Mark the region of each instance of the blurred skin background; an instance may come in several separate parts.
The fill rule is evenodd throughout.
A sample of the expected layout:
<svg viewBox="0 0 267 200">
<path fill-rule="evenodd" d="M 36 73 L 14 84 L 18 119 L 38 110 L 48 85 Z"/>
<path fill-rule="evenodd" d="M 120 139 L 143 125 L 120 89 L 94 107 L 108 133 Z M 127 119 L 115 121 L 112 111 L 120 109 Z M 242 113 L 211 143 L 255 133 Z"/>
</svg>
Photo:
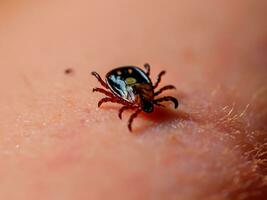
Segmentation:
<svg viewBox="0 0 267 200">
<path fill-rule="evenodd" d="M 0 144 L 0 199 L 36 199 L 93 200 L 111 199 L 140 200 L 249 199 L 264 199 L 267 195 L 267 108 L 267 26 L 266 22 L 267 0 L 238 0 L 234 1 L 210 0 L 199 1 L 193 0 L 114 0 L 110 1 L 82 0 L 54 1 L 12 0 L 0 0 L 0 7 Z M 141 114 L 133 125 L 134 133 L 128 133 L 127 120 L 131 112 L 125 112 L 121 121 L 117 116 L 119 105 L 107 104 L 98 110 L 97 102 L 103 95 L 91 93 L 93 88 L 101 85 L 90 75 L 90 71 L 97 71 L 103 78 L 107 72 L 117 66 L 130 65 L 142 66 L 146 62 L 151 63 L 152 81 L 162 69 L 168 71 L 160 85 L 173 84 L 178 89 L 164 93 L 177 97 L 180 103 L 178 110 L 173 110 L 170 103 L 168 109 L 158 109 L 152 114 Z M 69 67 L 74 71 L 69 74 L 64 73 Z"/>
</svg>

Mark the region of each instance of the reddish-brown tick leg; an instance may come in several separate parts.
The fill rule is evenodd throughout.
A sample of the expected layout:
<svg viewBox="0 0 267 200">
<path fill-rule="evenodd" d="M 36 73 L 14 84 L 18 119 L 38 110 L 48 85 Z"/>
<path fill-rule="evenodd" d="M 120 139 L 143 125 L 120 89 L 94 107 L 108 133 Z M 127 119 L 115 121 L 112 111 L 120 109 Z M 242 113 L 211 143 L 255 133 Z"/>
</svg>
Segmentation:
<svg viewBox="0 0 267 200">
<path fill-rule="evenodd" d="M 176 89 L 175 86 L 171 85 L 166 85 L 168 86 L 165 86 L 160 89 L 156 92 L 155 92 L 154 96 L 156 96 L 162 93 L 163 91 L 171 89 Z"/>
<path fill-rule="evenodd" d="M 99 92 L 108 96 L 112 98 L 115 96 L 112 94 L 112 93 L 101 88 L 93 88 L 93 92 Z"/>
<path fill-rule="evenodd" d="M 158 103 L 165 101 L 172 101 L 174 104 L 175 110 L 178 106 L 178 100 L 175 98 L 171 96 L 167 96 L 160 98 L 153 101 L 156 105 L 160 105 Z"/>
<path fill-rule="evenodd" d="M 126 106 L 121 107 L 118 114 L 119 118 L 122 119 L 122 114 L 125 110 L 129 109 L 133 109 L 137 107 L 135 107 L 130 105 L 126 105 Z"/>
<path fill-rule="evenodd" d="M 101 85 L 107 89 L 109 89 L 108 85 L 103 81 L 101 77 L 98 73 L 93 71 L 93 72 L 90 73 L 97 78 L 97 79 L 101 84 Z"/>
<path fill-rule="evenodd" d="M 164 107 L 165 109 L 166 106 L 156 102 L 154 102 L 154 104 L 160 107 Z"/>
<path fill-rule="evenodd" d="M 150 72 L 150 66 L 147 62 L 146 64 L 145 62 L 144 67 L 145 68 L 147 72 L 146 73 L 146 74 L 149 78 Z"/>
<path fill-rule="evenodd" d="M 133 132 L 132 131 L 132 125 L 133 121 L 138 115 L 138 114 L 143 110 L 139 109 L 137 111 L 130 116 L 128 123 L 128 127 L 129 131 Z"/>
<path fill-rule="evenodd" d="M 123 105 L 127 105 L 127 103 L 126 102 L 121 100 L 117 98 L 113 98 L 108 97 L 101 99 L 98 103 L 98 107 L 99 107 L 104 103 L 109 102 L 121 104 Z"/>
<path fill-rule="evenodd" d="M 153 87 L 154 89 L 157 88 L 157 87 L 161 80 L 161 77 L 167 72 L 165 71 L 161 71 L 158 76 L 157 81 Z"/>
</svg>

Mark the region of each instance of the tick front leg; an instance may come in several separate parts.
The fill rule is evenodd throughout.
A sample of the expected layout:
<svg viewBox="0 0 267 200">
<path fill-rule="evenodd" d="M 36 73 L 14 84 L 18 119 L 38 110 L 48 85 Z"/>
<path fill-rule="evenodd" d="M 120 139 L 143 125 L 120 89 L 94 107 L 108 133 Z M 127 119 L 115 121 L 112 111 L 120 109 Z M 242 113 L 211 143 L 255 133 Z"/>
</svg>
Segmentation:
<svg viewBox="0 0 267 200">
<path fill-rule="evenodd" d="M 154 89 L 157 88 L 157 87 L 161 80 L 161 77 L 167 72 L 165 71 L 161 71 L 158 76 L 157 81 L 153 87 Z"/>
<path fill-rule="evenodd" d="M 153 104 L 159 105 L 160 102 L 167 101 L 172 101 L 174 104 L 175 110 L 177 108 L 179 104 L 177 99 L 171 96 L 166 96 L 161 98 L 160 98 L 153 101 L 155 103 Z"/>
<path fill-rule="evenodd" d="M 132 131 L 132 125 L 133 121 L 138 115 L 138 114 L 143 110 L 139 109 L 137 111 L 130 116 L 128 123 L 128 128 L 131 133 Z"/>
<path fill-rule="evenodd" d="M 93 88 L 93 92 L 98 92 L 104 94 L 109 97 L 114 98 L 114 95 L 112 93 L 101 88 Z"/>
<path fill-rule="evenodd" d="M 99 107 L 104 103 L 109 102 L 116 103 L 124 105 L 127 105 L 126 102 L 120 100 L 115 97 L 113 98 L 108 97 L 101 99 L 98 103 L 98 107 Z"/>
<path fill-rule="evenodd" d="M 144 67 L 145 68 L 147 72 L 146 73 L 147 76 L 150 76 L 150 66 L 147 62 L 146 64 L 145 62 Z"/>
<path fill-rule="evenodd" d="M 122 107 L 121 107 L 118 114 L 119 118 L 122 119 L 122 113 L 126 110 L 130 109 L 134 109 L 138 107 L 135 106 L 127 105 Z"/>
<path fill-rule="evenodd" d="M 97 72 L 94 71 L 90 73 L 94 76 L 95 76 L 102 86 L 106 88 L 107 90 L 109 88 L 107 84 L 103 81 L 101 77 Z"/>
<path fill-rule="evenodd" d="M 154 96 L 156 96 L 162 93 L 163 91 L 171 89 L 176 89 L 175 86 L 171 85 L 166 85 L 168 86 L 165 86 L 160 89 L 156 92 L 155 91 Z"/>
</svg>

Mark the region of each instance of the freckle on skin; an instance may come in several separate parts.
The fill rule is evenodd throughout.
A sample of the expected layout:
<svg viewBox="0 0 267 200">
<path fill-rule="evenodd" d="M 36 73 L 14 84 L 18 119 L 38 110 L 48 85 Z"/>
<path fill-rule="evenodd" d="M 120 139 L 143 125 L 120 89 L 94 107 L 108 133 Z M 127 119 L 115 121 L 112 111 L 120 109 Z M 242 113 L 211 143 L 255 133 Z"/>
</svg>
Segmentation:
<svg viewBox="0 0 267 200">
<path fill-rule="evenodd" d="M 74 72 L 75 71 L 71 68 L 67 68 L 67 70 L 66 68 L 64 72 L 66 73 L 64 74 L 73 74 Z"/>
</svg>

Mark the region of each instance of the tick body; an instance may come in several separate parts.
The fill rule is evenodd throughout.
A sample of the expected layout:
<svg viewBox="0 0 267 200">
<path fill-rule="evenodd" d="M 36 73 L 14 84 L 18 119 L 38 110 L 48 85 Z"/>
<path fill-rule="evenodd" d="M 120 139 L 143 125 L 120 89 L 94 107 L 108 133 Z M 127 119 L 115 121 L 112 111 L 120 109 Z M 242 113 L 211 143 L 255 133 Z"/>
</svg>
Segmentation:
<svg viewBox="0 0 267 200">
<path fill-rule="evenodd" d="M 161 71 L 158 76 L 157 80 L 154 85 L 150 78 L 150 65 L 145 63 L 144 67 L 146 72 L 138 67 L 134 66 L 129 66 L 119 67 L 114 69 L 107 73 L 105 81 L 104 82 L 97 72 L 92 72 L 92 75 L 96 77 L 97 79 L 105 89 L 101 88 L 94 88 L 92 92 L 99 92 L 105 94 L 107 97 L 101 99 L 98 103 L 98 107 L 107 102 L 117 103 L 123 105 L 119 111 L 119 118 L 121 118 L 124 110 L 131 109 L 136 111 L 130 116 L 128 123 L 128 129 L 132 132 L 132 124 L 133 120 L 137 117 L 140 112 L 144 112 L 149 113 L 153 112 L 155 106 L 164 106 L 159 103 L 165 101 L 171 101 L 174 103 L 174 107 L 177 108 L 178 107 L 178 103 L 177 99 L 171 96 L 166 96 L 159 98 L 156 97 L 165 90 L 174 89 L 176 88 L 172 85 L 167 85 L 163 87 L 156 91 L 155 90 L 158 86 L 161 80 L 162 75 L 166 73 L 165 71 Z"/>
</svg>

